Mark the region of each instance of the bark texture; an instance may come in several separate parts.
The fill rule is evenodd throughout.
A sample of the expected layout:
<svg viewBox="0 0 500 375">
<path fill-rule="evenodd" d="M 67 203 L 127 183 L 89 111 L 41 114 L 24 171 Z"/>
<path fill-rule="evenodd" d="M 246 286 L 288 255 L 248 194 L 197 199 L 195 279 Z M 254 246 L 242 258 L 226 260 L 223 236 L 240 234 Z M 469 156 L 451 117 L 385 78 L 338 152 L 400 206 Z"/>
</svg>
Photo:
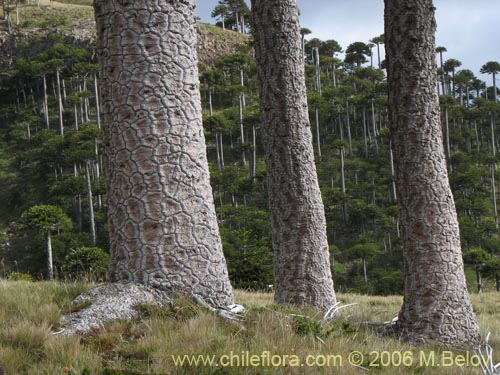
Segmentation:
<svg viewBox="0 0 500 375">
<path fill-rule="evenodd" d="M 432 0 L 385 0 L 385 31 L 387 54 L 387 68 L 389 88 L 389 115 L 391 126 L 391 138 L 395 167 L 395 176 L 401 224 L 403 231 L 404 261 L 406 277 L 404 301 L 397 324 L 398 329 L 406 339 L 416 343 L 432 340 L 449 345 L 477 343 L 480 339 L 477 321 L 468 295 L 464 273 L 457 217 L 454 202 L 449 184 L 443 145 L 435 63 L 435 29 L 434 8 Z"/>
<path fill-rule="evenodd" d="M 97 24 L 98 54 L 101 66 L 102 86 L 102 109 L 107 164 L 108 210 L 111 246 L 110 281 L 127 281 L 146 284 L 166 290 L 200 296 L 211 305 L 223 307 L 235 303 L 222 250 L 210 183 L 202 123 L 196 51 L 195 0 L 96 0 L 94 4 Z"/>
<path fill-rule="evenodd" d="M 275 299 L 277 303 L 316 307 L 324 309 L 330 307 L 336 300 L 331 276 L 324 210 L 317 178 L 308 112 L 297 4 L 295 0 L 252 0 L 255 51 L 261 86 L 261 106 L 263 119 L 265 155 L 272 224 L 273 248 L 275 259 Z"/>
</svg>

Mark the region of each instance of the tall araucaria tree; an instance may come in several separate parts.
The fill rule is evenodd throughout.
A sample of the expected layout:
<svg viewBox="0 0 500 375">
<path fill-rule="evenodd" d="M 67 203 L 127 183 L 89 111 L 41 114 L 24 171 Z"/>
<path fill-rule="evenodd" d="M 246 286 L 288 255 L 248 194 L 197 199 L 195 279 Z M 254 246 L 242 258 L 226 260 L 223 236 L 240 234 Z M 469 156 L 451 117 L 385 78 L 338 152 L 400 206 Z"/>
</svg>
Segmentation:
<svg viewBox="0 0 500 375">
<path fill-rule="evenodd" d="M 52 247 L 52 232 L 71 229 L 73 223 L 60 207 L 51 205 L 37 205 L 23 212 L 18 228 L 22 230 L 27 229 L 34 229 L 41 233 L 45 236 L 46 244 L 47 268 L 47 277 L 50 281 L 54 279 L 54 273 Z"/>
<path fill-rule="evenodd" d="M 202 121 L 197 63 L 195 16 L 195 0 L 172 1 L 168 0 L 94 0 L 97 28 L 98 54 L 101 70 L 102 83 L 104 144 L 107 163 L 108 215 L 110 233 L 111 257 L 109 275 L 111 281 L 143 283 L 164 290 L 201 297 L 210 305 L 223 307 L 232 304 L 234 299 L 223 254 L 210 183 Z"/>
<path fill-rule="evenodd" d="M 495 61 L 490 61 L 488 62 L 482 66 L 480 72 L 483 74 L 492 74 L 493 88 L 493 95 L 494 103 L 498 101 L 497 89 L 496 84 L 496 74 L 500 74 L 500 63 Z"/>
<path fill-rule="evenodd" d="M 396 183 L 401 224 L 403 231 L 404 265 L 406 274 L 404 300 L 396 326 L 400 333 L 411 342 L 434 341 L 450 345 L 477 343 L 480 338 L 479 329 L 466 286 L 456 210 L 449 184 L 443 146 L 435 64 L 435 10 L 432 0 L 385 0 L 385 29 L 389 94 L 389 112 L 392 148 L 394 153 Z"/>
<path fill-rule="evenodd" d="M 275 302 L 326 309 L 336 302 L 329 261 L 329 253 L 323 204 L 317 178 L 309 121 L 301 42 L 301 37 L 296 0 L 252 0 L 252 10 L 255 51 L 261 89 L 260 97 L 263 123 L 265 156 L 272 228 L 272 240 L 275 263 Z"/>
</svg>

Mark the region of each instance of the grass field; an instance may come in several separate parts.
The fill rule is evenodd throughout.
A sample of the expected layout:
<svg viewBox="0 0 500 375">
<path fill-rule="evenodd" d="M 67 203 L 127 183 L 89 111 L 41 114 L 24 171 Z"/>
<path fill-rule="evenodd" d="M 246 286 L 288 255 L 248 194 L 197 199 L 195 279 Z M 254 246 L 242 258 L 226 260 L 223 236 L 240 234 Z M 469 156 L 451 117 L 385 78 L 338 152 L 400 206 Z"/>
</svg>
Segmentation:
<svg viewBox="0 0 500 375">
<path fill-rule="evenodd" d="M 350 363 L 352 353 L 364 356 L 355 363 L 372 373 L 387 374 L 482 374 L 475 366 L 448 366 L 458 362 L 459 355 L 470 356 L 475 353 L 456 351 L 451 354 L 444 348 L 433 346 L 411 347 L 395 339 L 380 336 L 367 322 L 382 322 L 392 319 L 398 311 L 402 298 L 398 296 L 381 297 L 345 294 L 337 296 L 344 304 L 353 303 L 358 305 L 344 308 L 336 319 L 328 323 L 321 323 L 321 316 L 312 311 L 293 311 L 272 304 L 272 294 L 237 291 L 237 300 L 249 309 L 243 323 L 228 323 L 187 300 L 178 300 L 173 309 L 141 308 L 143 319 L 138 322 L 115 322 L 105 329 L 82 336 L 68 338 L 52 335 L 57 328 L 60 315 L 69 308 L 72 299 L 91 285 L 83 283 L 31 282 L 0 281 L 0 374 L 12 375 L 23 374 L 74 374 L 277 374 L 359 374 L 367 371 Z M 472 296 L 483 333 L 492 332 L 491 344 L 497 351 L 495 360 L 500 362 L 500 296 L 495 292 Z M 199 360 L 198 365 L 188 363 L 184 357 L 184 365 L 180 365 L 184 355 L 195 355 L 188 360 Z M 251 355 L 255 356 L 253 364 L 249 362 Z M 207 363 L 213 357 L 214 365 Z"/>
</svg>

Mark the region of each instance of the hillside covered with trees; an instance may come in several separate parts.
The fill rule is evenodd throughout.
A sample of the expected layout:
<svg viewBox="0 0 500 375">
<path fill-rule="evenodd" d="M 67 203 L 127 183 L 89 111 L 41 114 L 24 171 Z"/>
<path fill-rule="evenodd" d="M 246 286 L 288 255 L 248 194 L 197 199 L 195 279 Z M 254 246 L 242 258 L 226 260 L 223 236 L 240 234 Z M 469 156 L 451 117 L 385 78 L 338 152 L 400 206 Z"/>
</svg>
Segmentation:
<svg viewBox="0 0 500 375">
<path fill-rule="evenodd" d="M 72 25 L 93 25 L 90 2 L 80 1 L 78 7 L 52 2 L 4 2 L 1 40 L 13 53 L 8 59 L 2 58 L 3 72 L 0 78 L 0 193 L 2 197 L 1 220 L 1 277 L 29 274 L 36 279 L 47 278 L 47 247 L 51 247 L 54 277 L 59 279 L 89 276 L 98 279 L 105 278 L 109 245 L 106 214 L 107 198 L 103 175 L 107 172 L 102 150 L 100 106 L 100 79 L 93 38 L 71 37 Z M 336 290 L 382 295 L 402 293 L 404 280 L 400 224 L 397 213 L 393 155 L 390 150 L 387 108 L 387 85 L 384 59 L 377 54 L 377 46 L 385 41 L 383 35 L 341 46 L 334 40 L 307 39 L 308 29 L 302 29 L 309 108 L 317 172 L 325 209 L 331 266 Z M 214 17 L 226 16 L 221 27 L 201 25 L 204 47 L 199 50 L 201 64 L 199 68 L 204 126 L 214 200 L 231 282 L 237 288 L 259 289 L 273 282 L 273 254 L 271 250 L 271 234 L 257 74 L 247 13 L 220 9 L 214 11 Z M 459 219 L 462 247 L 471 291 L 479 287 L 500 288 L 500 245 L 497 200 L 500 188 L 497 167 L 499 105 L 493 81 L 481 82 L 469 69 L 478 69 L 493 76 L 500 71 L 498 62 L 487 62 L 481 67 L 462 67 L 460 61 L 446 55 L 446 48 L 440 46 L 436 51 L 443 135 L 449 175 Z M 336 56 L 345 51 L 345 60 Z"/>
</svg>

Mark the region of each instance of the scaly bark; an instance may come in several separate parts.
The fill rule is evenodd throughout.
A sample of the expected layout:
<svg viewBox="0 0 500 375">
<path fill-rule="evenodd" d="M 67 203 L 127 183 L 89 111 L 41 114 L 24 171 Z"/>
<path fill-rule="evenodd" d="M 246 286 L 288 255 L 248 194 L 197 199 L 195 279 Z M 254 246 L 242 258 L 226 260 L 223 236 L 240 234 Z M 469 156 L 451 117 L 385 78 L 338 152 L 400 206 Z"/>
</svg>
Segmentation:
<svg viewBox="0 0 500 375">
<path fill-rule="evenodd" d="M 270 204 L 274 255 L 275 259 L 275 301 L 282 304 L 307 305 L 324 309 L 335 303 L 335 295 L 331 276 L 324 210 L 317 178 L 308 112 L 297 4 L 295 0 L 252 0 L 253 22 L 256 58 L 261 88 L 261 104 L 263 123 L 265 156 Z"/>
<path fill-rule="evenodd" d="M 97 24 L 98 55 L 101 67 L 103 132 L 107 164 L 108 212 L 111 246 L 110 281 L 127 281 L 146 284 L 169 291 L 200 296 L 211 305 L 223 307 L 235 303 L 222 250 L 209 176 L 205 142 L 202 125 L 196 49 L 195 0 L 96 0 L 94 4 Z"/>
<path fill-rule="evenodd" d="M 396 326 L 405 338 L 416 343 L 431 340 L 449 345 L 478 343 L 480 338 L 478 325 L 467 290 L 461 253 L 459 229 L 455 207 L 449 184 L 443 145 L 434 55 L 435 45 L 435 31 L 434 8 L 432 0 L 385 0 L 385 28 L 389 93 L 389 114 L 395 166 L 395 174 L 404 250 L 404 263 L 406 275 L 404 301 Z"/>
</svg>

